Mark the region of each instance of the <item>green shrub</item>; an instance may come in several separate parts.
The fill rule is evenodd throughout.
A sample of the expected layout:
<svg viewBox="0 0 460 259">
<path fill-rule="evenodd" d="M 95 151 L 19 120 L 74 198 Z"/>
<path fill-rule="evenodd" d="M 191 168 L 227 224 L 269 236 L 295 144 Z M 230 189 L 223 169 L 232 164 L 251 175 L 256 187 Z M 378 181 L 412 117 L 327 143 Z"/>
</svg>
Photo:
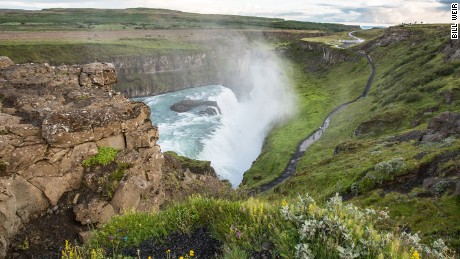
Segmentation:
<svg viewBox="0 0 460 259">
<path fill-rule="evenodd" d="M 86 167 L 89 167 L 93 165 L 101 165 L 105 166 L 108 165 L 115 160 L 115 158 L 119 151 L 113 148 L 109 147 L 99 147 L 98 150 L 98 154 L 83 161 L 83 165 Z"/>
<path fill-rule="evenodd" d="M 103 196 L 104 196 L 110 199 L 114 196 L 113 195 L 117 189 L 120 184 L 121 181 L 125 175 L 125 170 L 128 169 L 129 165 L 130 164 L 122 163 L 120 164 L 119 164 L 116 170 L 108 175 L 107 179 L 103 183 L 103 188 L 102 192 Z"/>
<path fill-rule="evenodd" d="M 381 162 L 376 165 L 375 167 L 375 171 L 379 173 L 383 173 L 388 174 L 395 173 L 399 172 L 405 168 L 404 158 L 395 158 L 390 160 Z"/>
</svg>

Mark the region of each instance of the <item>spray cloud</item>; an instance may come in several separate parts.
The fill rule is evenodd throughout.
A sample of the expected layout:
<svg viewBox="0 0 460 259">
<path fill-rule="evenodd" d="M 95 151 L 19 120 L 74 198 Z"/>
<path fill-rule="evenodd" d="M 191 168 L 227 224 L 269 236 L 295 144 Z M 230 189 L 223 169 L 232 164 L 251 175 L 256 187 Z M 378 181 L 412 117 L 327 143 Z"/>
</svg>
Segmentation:
<svg viewBox="0 0 460 259">
<path fill-rule="evenodd" d="M 274 125 L 280 123 L 293 115 L 295 111 L 295 98 L 287 77 L 286 66 L 274 51 L 261 50 L 260 45 L 248 42 L 246 37 L 232 35 L 232 41 L 226 46 L 231 46 L 227 58 L 232 70 L 236 72 L 235 83 L 232 87 L 233 92 L 227 88 L 215 98 L 222 112 L 221 124 L 211 137 L 203 141 L 204 146 L 198 158 L 205 160 L 210 160 L 220 177 L 230 180 L 234 187 L 241 183 L 244 172 L 249 169 L 252 163 L 260 153 L 265 138 Z"/>
</svg>

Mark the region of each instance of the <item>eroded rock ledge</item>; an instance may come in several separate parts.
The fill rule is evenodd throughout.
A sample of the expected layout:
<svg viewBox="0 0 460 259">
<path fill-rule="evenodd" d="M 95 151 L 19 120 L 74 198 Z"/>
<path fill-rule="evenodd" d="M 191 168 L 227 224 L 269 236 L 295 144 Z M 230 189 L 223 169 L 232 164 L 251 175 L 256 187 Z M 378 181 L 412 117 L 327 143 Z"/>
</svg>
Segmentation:
<svg viewBox="0 0 460 259">
<path fill-rule="evenodd" d="M 103 223 L 115 214 L 131 209 L 142 210 L 150 210 L 158 207 L 161 203 L 160 181 L 162 174 L 163 155 L 157 143 L 158 130 L 150 121 L 150 109 L 141 102 L 131 102 L 123 96 L 112 91 L 112 85 L 117 81 L 114 65 L 105 63 L 56 67 L 45 64 L 29 64 L 15 65 L 7 57 L 0 57 L 0 258 L 4 258 L 8 244 L 8 240 L 19 231 L 19 227 L 56 205 L 64 193 L 81 187 L 84 177 L 84 168 L 81 162 L 98 152 L 98 147 L 111 147 L 120 150 L 116 160 L 134 163 L 128 168 L 119 187 L 115 192 L 112 200 L 102 201 L 97 198 L 75 206 L 82 219 L 91 223 Z"/>
</svg>

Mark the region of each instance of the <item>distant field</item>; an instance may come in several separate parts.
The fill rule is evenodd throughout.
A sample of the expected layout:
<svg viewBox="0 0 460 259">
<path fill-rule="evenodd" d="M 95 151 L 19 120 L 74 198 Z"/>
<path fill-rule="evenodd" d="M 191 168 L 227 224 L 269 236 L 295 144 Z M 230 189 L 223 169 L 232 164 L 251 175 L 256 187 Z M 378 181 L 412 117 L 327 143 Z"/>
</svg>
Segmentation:
<svg viewBox="0 0 460 259">
<path fill-rule="evenodd" d="M 307 41 L 324 43 L 328 45 L 335 46 L 339 46 L 343 45 L 343 40 L 355 40 L 347 34 L 350 32 L 345 31 L 344 32 L 340 32 L 332 33 L 331 34 L 319 37 L 307 37 L 302 39 L 302 40 Z M 354 36 L 361 38 L 368 41 L 376 38 L 382 35 L 383 35 L 384 29 L 371 29 L 367 30 L 358 30 L 353 33 Z"/>
<path fill-rule="evenodd" d="M 293 31 L 289 30 L 239 30 L 233 29 L 229 30 L 215 29 L 193 29 L 187 30 L 172 29 L 168 30 L 120 30 L 98 31 L 37 31 L 33 32 L 13 31 L 3 31 L 0 35 L 0 43 L 19 41 L 26 41 L 30 42 L 37 41 L 44 41 L 48 40 L 53 41 L 105 41 L 122 40 L 128 38 L 165 38 L 188 41 L 202 41 L 207 39 L 224 38 L 228 37 L 236 33 L 240 34 L 275 33 L 281 33 L 288 32 L 292 34 L 311 34 L 320 33 L 320 31 L 314 30 L 297 30 Z"/>
<path fill-rule="evenodd" d="M 226 15 L 207 15 L 160 9 L 135 8 L 134 9 L 48 9 L 37 11 L 15 10 L 0 10 L 0 55 L 8 56 L 18 63 L 29 62 L 48 62 L 54 64 L 67 64 L 85 62 L 89 60 L 109 60 L 114 57 L 123 56 L 141 56 L 167 52 L 171 53 L 200 50 L 212 47 L 228 44 L 230 38 L 235 38 L 242 35 L 250 41 L 261 39 L 268 40 L 270 45 L 294 41 L 304 37 L 324 36 L 337 31 L 350 31 L 357 27 L 335 24 L 330 24 L 290 21 L 280 19 Z"/>
<path fill-rule="evenodd" d="M 210 29 L 214 28 L 237 29 L 282 29 L 305 30 L 316 30 L 329 32 L 346 31 L 357 27 L 335 24 L 317 23 L 294 21 L 287 21 L 282 19 L 229 15 L 207 15 L 160 9 L 135 8 L 133 9 L 46 9 L 38 11 L 10 10 L 0 10 L 0 31 L 42 31 L 57 30 L 61 31 L 80 30 L 92 30 L 96 31 L 105 30 L 124 30 L 179 29 Z"/>
</svg>

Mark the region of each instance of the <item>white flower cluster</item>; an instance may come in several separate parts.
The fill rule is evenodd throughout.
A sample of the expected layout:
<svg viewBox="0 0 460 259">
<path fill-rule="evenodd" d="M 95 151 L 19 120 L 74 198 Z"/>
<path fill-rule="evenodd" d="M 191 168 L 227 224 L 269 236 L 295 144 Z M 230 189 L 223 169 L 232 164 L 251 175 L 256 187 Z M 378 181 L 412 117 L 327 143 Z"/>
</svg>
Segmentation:
<svg viewBox="0 0 460 259">
<path fill-rule="evenodd" d="M 376 223 L 381 223 L 389 218 L 388 212 L 369 209 L 361 210 L 351 204 L 344 205 L 340 196 L 337 194 L 322 207 L 318 206 L 313 199 L 308 195 L 299 198 L 297 202 L 291 205 L 285 204 L 281 209 L 281 213 L 284 219 L 293 223 L 297 229 L 300 242 L 296 247 L 296 256 L 303 259 L 314 258 L 315 255 L 321 257 L 360 258 L 378 258 L 376 257 L 392 258 L 399 253 L 407 252 L 411 248 L 429 257 L 438 258 L 447 258 L 449 257 L 442 257 L 443 253 L 446 256 L 451 252 L 440 239 L 432 248 L 421 244 L 418 235 L 414 235 L 402 233 L 400 237 L 393 235 L 392 233 L 375 229 Z"/>
<path fill-rule="evenodd" d="M 373 251 L 379 251 L 381 247 L 386 245 L 393 236 L 382 236 L 370 225 L 363 224 L 369 222 L 374 222 L 379 219 L 384 219 L 388 218 L 387 212 L 368 209 L 363 212 L 351 204 L 345 206 L 342 202 L 342 198 L 337 194 L 328 201 L 323 209 L 318 207 L 313 198 L 307 195 L 303 197 L 299 197 L 298 201 L 292 206 L 287 205 L 281 208 L 281 212 L 284 218 L 294 223 L 298 228 L 301 241 L 304 242 L 296 246 L 298 258 L 313 258 L 312 251 L 308 244 L 318 243 L 324 245 L 324 249 L 332 249 L 337 252 L 341 258 L 356 258 L 360 256 L 366 256 Z"/>
</svg>

